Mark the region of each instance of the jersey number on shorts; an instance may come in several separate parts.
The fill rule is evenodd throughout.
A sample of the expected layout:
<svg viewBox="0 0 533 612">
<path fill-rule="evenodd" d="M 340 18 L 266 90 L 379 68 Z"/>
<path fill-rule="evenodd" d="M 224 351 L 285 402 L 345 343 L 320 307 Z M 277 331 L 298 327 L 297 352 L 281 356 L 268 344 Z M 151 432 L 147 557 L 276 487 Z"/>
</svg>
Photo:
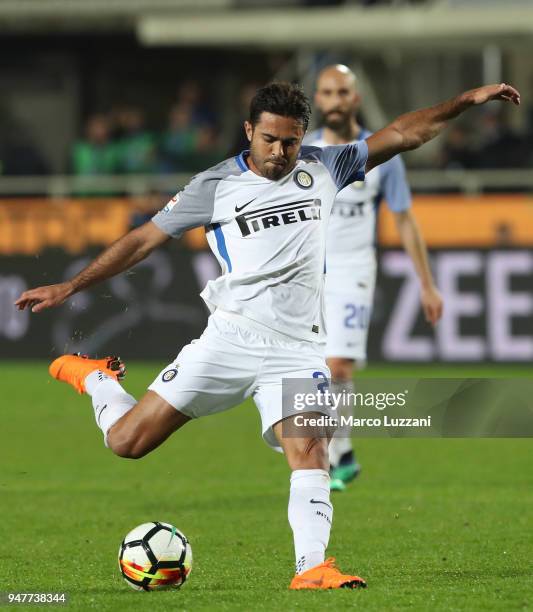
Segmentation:
<svg viewBox="0 0 533 612">
<path fill-rule="evenodd" d="M 357 305 L 349 303 L 345 305 L 345 313 L 344 324 L 346 328 L 353 329 L 357 328 L 362 329 L 366 329 L 369 323 L 370 311 L 369 307 L 365 305 Z"/>
</svg>

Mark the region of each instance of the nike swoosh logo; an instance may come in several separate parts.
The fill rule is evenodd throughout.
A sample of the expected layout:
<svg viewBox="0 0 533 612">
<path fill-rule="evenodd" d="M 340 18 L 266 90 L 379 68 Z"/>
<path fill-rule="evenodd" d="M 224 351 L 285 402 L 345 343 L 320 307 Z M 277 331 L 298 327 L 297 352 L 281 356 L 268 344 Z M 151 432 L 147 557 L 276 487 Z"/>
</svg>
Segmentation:
<svg viewBox="0 0 533 612">
<path fill-rule="evenodd" d="M 107 410 L 107 404 L 104 405 L 104 406 L 99 409 L 99 412 L 97 416 L 97 421 L 99 427 L 100 425 L 100 419 L 101 415 L 106 408 Z M 98 411 L 98 406 L 97 409 Z"/>
<path fill-rule="evenodd" d="M 241 211 L 247 206 L 253 202 L 256 198 L 254 198 L 245 204 L 240 207 L 235 206 L 235 212 L 239 212 Z"/>
<path fill-rule="evenodd" d="M 310 503 L 315 504 L 321 504 L 325 505 L 332 510 L 333 509 L 331 505 L 323 501 L 311 499 L 310 502 Z"/>
</svg>

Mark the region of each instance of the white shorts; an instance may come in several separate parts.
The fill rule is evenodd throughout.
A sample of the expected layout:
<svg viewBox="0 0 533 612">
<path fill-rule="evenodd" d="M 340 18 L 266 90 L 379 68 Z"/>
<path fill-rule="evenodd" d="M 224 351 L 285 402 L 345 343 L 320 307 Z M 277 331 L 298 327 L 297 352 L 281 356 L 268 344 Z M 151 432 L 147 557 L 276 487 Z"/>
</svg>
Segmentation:
<svg viewBox="0 0 533 612">
<path fill-rule="evenodd" d="M 305 341 L 298 341 L 258 325 L 242 316 L 218 310 L 209 318 L 207 327 L 201 337 L 183 348 L 174 361 L 164 368 L 149 387 L 179 411 L 192 418 L 196 418 L 224 411 L 239 404 L 248 397 L 252 395 L 261 417 L 263 438 L 272 448 L 282 451 L 272 429 L 273 425 L 282 419 L 282 378 L 317 378 L 317 372 L 330 379 L 330 372 L 326 365 L 322 345 Z M 328 413 L 315 406 L 314 411 Z"/>
<path fill-rule="evenodd" d="M 336 357 L 345 358 L 366 362 L 368 332 L 373 302 L 376 274 L 375 269 L 372 265 L 371 269 L 357 270 L 352 270 L 343 277 L 326 275 L 325 298 L 326 328 L 327 336 L 326 357 Z"/>
</svg>

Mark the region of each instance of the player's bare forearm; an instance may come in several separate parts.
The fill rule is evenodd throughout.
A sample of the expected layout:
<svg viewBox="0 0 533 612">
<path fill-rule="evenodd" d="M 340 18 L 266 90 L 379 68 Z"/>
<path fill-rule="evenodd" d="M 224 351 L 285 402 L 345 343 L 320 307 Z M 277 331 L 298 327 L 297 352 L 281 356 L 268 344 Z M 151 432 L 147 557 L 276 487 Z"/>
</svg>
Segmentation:
<svg viewBox="0 0 533 612">
<path fill-rule="evenodd" d="M 507 84 L 499 84 L 486 86 L 465 92 L 450 100 L 431 107 L 404 114 L 399 117 L 388 126 L 372 135 L 367 140 L 369 152 L 366 171 L 386 161 L 399 153 L 418 148 L 441 133 L 449 121 L 455 118 L 473 106 L 483 104 L 492 100 L 509 101 L 520 105 L 520 95 L 517 90 Z"/>
<path fill-rule="evenodd" d="M 403 246 L 413 262 L 421 287 L 421 302 L 426 320 L 434 326 L 442 316 L 443 306 L 443 300 L 435 284 L 431 270 L 426 245 L 414 216 L 410 210 L 395 213 L 396 224 Z"/>
<path fill-rule="evenodd" d="M 429 287 L 434 285 L 434 281 L 429 262 L 426 246 L 418 225 L 411 211 L 407 210 L 395 214 L 396 225 L 404 248 L 412 260 L 422 287 Z"/>
<path fill-rule="evenodd" d="M 39 312 L 43 309 L 59 305 L 74 294 L 124 271 L 130 268 L 148 256 L 153 249 L 171 238 L 151 222 L 149 222 L 130 232 L 118 240 L 105 250 L 75 277 L 62 283 L 31 289 L 23 293 L 15 303 L 20 311 L 30 307 L 33 312 Z"/>
<path fill-rule="evenodd" d="M 150 235 L 150 229 L 143 226 L 130 232 L 115 242 L 105 250 L 83 270 L 79 274 L 69 281 L 73 294 L 116 275 L 130 268 L 145 258 L 161 241 L 155 241 L 147 239 Z M 170 237 L 164 235 L 163 242 Z"/>
</svg>

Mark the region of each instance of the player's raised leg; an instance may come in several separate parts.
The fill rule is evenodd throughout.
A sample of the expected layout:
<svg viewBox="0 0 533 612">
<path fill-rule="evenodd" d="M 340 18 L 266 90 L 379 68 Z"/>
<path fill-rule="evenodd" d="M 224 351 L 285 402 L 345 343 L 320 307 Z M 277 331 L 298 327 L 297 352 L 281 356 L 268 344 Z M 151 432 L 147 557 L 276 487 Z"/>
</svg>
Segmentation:
<svg viewBox="0 0 533 612">
<path fill-rule="evenodd" d="M 333 516 L 333 507 L 330 500 L 328 444 L 328 437 L 312 436 L 297 438 L 283 436 L 282 430 L 294 416 L 274 424 L 273 430 L 287 458 L 289 466 L 292 470 L 288 514 L 291 527 L 293 531 L 296 561 L 296 574 L 290 585 L 290 589 L 321 589 L 366 587 L 365 581 L 357 576 L 343 574 L 334 566 L 334 559 L 324 559 L 329 540 Z"/>
<path fill-rule="evenodd" d="M 91 394 L 96 422 L 104 434 L 105 443 L 115 454 L 128 458 L 140 458 L 155 449 L 173 433 L 191 419 L 226 410 L 242 402 L 251 392 L 253 380 L 264 357 L 264 345 L 253 345 L 249 336 L 219 313 L 210 317 L 207 327 L 200 338 L 183 347 L 173 362 L 164 368 L 149 386 L 148 391 L 138 402 L 124 390 L 117 380 L 124 375 L 124 365 L 116 358 L 95 360 L 73 355 L 66 355 L 55 360 L 49 368 L 53 378 L 69 383 L 79 392 Z"/>
<path fill-rule="evenodd" d="M 106 442 L 108 447 L 116 454 L 122 457 L 136 459 L 144 456 L 162 444 L 169 436 L 188 422 L 190 417 L 182 413 L 155 392 L 149 389 L 134 407 L 117 420 L 108 430 Z"/>
<path fill-rule="evenodd" d="M 188 421 L 189 417 L 177 410 L 154 391 L 148 391 L 139 402 L 124 390 L 118 381 L 125 375 L 125 366 L 118 358 L 90 359 L 84 356 L 65 355 L 53 361 L 49 369 L 51 375 L 58 380 L 69 383 L 80 393 L 86 393 L 91 396 L 97 425 L 103 432 L 106 445 L 117 455 L 128 458 L 140 458 L 156 448 L 174 432 Z"/>
</svg>

